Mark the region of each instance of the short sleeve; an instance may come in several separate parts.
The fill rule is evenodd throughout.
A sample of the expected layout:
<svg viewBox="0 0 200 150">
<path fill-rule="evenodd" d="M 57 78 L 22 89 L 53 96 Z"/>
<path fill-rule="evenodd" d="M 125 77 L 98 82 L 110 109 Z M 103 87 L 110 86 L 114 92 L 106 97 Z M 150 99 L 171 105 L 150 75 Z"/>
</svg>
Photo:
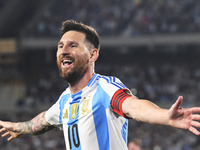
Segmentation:
<svg viewBox="0 0 200 150">
<path fill-rule="evenodd" d="M 60 112 L 59 105 L 59 101 L 57 101 L 53 106 L 48 109 L 45 115 L 45 118 L 47 122 L 56 127 L 57 127 L 62 130 L 62 123 L 60 123 L 59 118 Z"/>
<path fill-rule="evenodd" d="M 111 100 L 111 106 L 113 111 L 122 116 L 126 118 L 127 118 L 124 114 L 122 110 L 122 104 L 125 99 L 129 97 L 132 97 L 133 96 L 131 92 L 127 89 L 120 89 L 116 91 L 113 96 Z"/>
</svg>

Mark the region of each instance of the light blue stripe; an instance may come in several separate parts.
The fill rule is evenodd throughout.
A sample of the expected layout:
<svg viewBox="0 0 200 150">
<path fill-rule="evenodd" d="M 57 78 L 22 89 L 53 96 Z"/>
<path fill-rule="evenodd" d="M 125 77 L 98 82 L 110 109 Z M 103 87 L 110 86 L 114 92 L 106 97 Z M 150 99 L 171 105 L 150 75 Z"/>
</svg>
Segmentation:
<svg viewBox="0 0 200 150">
<path fill-rule="evenodd" d="M 60 113 L 59 118 L 59 122 L 62 123 L 63 111 L 64 107 L 70 96 L 70 94 L 65 94 L 67 95 L 63 95 L 60 99 L 59 104 Z"/>
<path fill-rule="evenodd" d="M 69 114 L 68 125 L 71 125 L 78 122 L 79 112 L 79 103 L 81 99 L 82 91 L 79 92 L 75 94 L 73 94 L 71 95 L 72 101 L 68 104 L 70 104 L 69 109 Z M 74 103 L 78 103 L 77 111 L 76 116 L 74 120 L 71 118 L 71 114 L 72 110 L 71 112 L 72 108 L 72 104 L 76 104 Z"/>
<path fill-rule="evenodd" d="M 99 86 L 93 98 L 92 106 L 93 114 L 94 121 L 96 130 L 97 139 L 99 147 L 99 150 L 109 150 L 110 148 L 109 139 L 108 122 L 107 123 L 106 108 L 107 110 L 110 106 L 110 99 L 108 94 L 103 91 L 103 89 Z"/>
<path fill-rule="evenodd" d="M 70 130 L 69 132 L 71 132 L 67 134 L 70 134 L 70 141 L 69 141 L 71 144 L 71 150 L 82 150 L 81 145 L 80 136 L 79 135 L 79 130 L 78 133 L 77 132 L 78 129 L 74 127 L 73 129 L 73 125 L 71 125 L 67 127 L 71 129 Z M 78 143 L 78 138 L 79 138 L 80 145 L 77 146 L 79 147 L 76 147 L 74 143 L 74 139 L 75 139 L 75 143 Z M 79 137 L 77 137 L 77 134 L 78 134 Z M 76 123 L 77 125 L 78 127 L 78 123 Z M 73 133 L 74 130 L 74 135 Z"/>
<path fill-rule="evenodd" d="M 78 122 L 79 114 L 79 104 L 82 97 L 81 98 L 82 94 L 82 91 L 79 92 L 71 95 L 72 101 L 68 104 L 70 104 L 69 109 L 69 117 L 68 121 L 67 125 L 68 123 L 68 128 L 70 128 L 70 140 L 72 148 L 72 150 L 81 150 L 81 145 L 80 143 L 79 147 L 75 147 L 74 143 L 73 138 L 75 139 L 75 143 L 78 143 L 78 139 L 77 134 L 78 134 L 78 137 L 79 135 L 79 130 L 76 126 L 76 128 L 75 127 L 73 129 L 73 126 L 77 124 L 78 127 L 79 121 Z M 71 116 L 72 105 L 76 103 L 78 103 L 77 111 L 75 119 L 72 119 Z M 73 132 L 74 131 L 74 134 L 72 134 Z M 77 131 L 78 129 L 78 133 L 77 132 Z M 80 136 L 79 139 L 80 141 Z M 74 129 L 77 129 L 77 130 L 76 130 Z"/>
<path fill-rule="evenodd" d="M 128 124 L 128 119 L 126 119 L 126 121 L 122 127 L 121 132 L 123 138 L 126 144 L 127 144 L 127 138 Z"/>
</svg>

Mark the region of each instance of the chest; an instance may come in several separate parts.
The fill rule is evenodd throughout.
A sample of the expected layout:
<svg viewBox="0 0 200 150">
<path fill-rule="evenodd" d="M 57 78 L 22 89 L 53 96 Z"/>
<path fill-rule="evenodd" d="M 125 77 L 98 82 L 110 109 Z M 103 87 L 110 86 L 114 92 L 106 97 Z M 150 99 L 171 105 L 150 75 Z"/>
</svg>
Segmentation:
<svg viewBox="0 0 200 150">
<path fill-rule="evenodd" d="M 91 112 L 92 114 L 92 106 L 93 100 L 91 96 L 87 96 L 83 97 L 80 97 L 75 100 L 74 101 L 71 97 L 69 100 L 70 101 L 66 103 L 63 110 L 62 109 L 63 114 L 62 119 L 63 123 L 72 124 L 75 122 L 79 122 L 77 121 L 81 119 L 87 118 L 87 114 L 88 116 Z"/>
<path fill-rule="evenodd" d="M 63 126 L 70 126 L 76 123 L 79 126 L 83 126 L 85 125 L 90 126 L 90 124 L 97 124 L 96 122 L 100 123 L 100 120 L 107 120 L 108 110 L 110 110 L 110 105 L 111 99 L 107 92 L 100 87 L 102 86 L 97 86 L 93 89 L 83 90 L 82 93 L 79 93 L 75 95 L 72 95 L 63 100 L 63 104 L 61 101 L 62 106 L 60 106 L 61 115 L 60 116 L 61 123 L 63 123 Z"/>
</svg>

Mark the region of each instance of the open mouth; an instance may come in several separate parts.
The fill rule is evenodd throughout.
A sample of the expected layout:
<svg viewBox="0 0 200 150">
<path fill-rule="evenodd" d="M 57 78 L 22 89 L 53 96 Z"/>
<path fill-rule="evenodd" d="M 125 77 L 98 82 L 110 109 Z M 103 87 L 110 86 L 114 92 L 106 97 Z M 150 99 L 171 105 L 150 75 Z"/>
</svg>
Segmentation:
<svg viewBox="0 0 200 150">
<path fill-rule="evenodd" d="M 63 60 L 62 62 L 63 66 L 68 66 L 72 64 L 74 62 L 71 60 Z"/>
</svg>

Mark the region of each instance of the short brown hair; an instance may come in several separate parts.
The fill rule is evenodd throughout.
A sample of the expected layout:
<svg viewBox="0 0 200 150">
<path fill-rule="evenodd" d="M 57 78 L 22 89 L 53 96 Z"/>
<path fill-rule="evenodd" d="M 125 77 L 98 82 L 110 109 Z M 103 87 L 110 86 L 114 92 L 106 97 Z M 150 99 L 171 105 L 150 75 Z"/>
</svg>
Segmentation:
<svg viewBox="0 0 200 150">
<path fill-rule="evenodd" d="M 77 22 L 73 20 L 66 20 L 68 21 L 64 21 L 62 24 L 61 32 L 61 36 L 62 36 L 67 32 L 73 30 L 71 31 L 76 31 L 80 32 L 85 33 L 86 37 L 86 40 L 92 44 L 99 52 L 100 48 L 100 39 L 98 33 L 90 26 L 84 24 L 80 22 Z"/>
</svg>

